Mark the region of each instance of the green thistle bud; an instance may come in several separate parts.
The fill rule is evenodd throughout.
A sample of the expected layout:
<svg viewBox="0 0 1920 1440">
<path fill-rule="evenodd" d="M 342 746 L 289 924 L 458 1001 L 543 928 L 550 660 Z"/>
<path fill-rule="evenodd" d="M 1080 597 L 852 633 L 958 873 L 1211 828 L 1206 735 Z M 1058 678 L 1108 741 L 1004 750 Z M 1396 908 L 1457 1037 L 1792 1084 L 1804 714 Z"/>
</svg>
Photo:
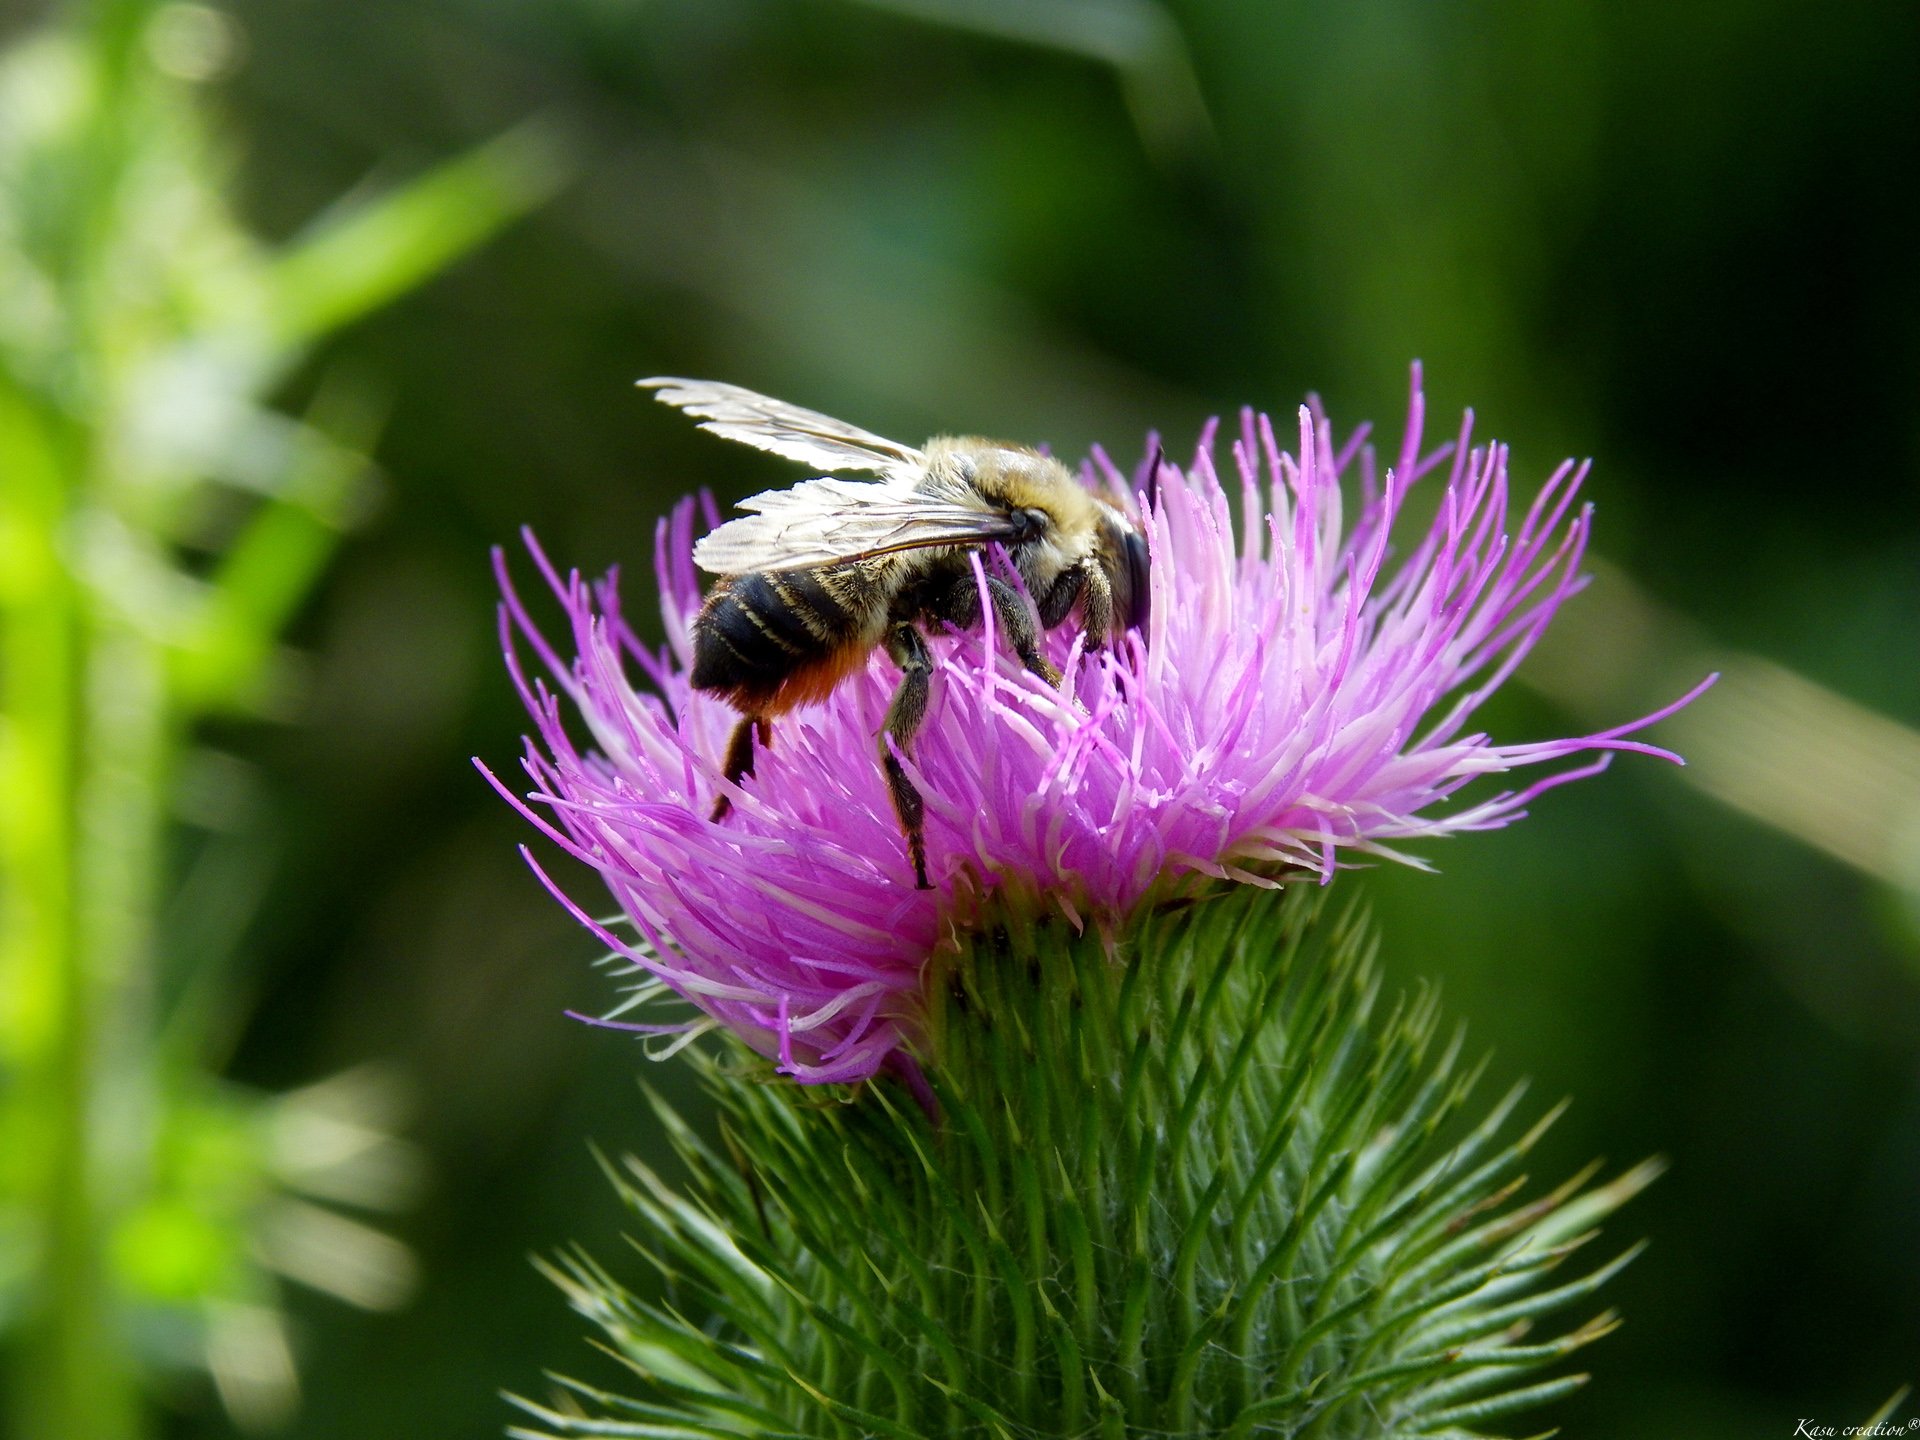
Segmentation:
<svg viewBox="0 0 1920 1440">
<path fill-rule="evenodd" d="M 1306 886 L 1279 895 L 1242 888 L 1151 911 L 1124 937 L 1075 932 L 1058 918 L 994 915 L 928 970 L 929 1061 L 920 1091 L 887 1078 L 844 1089 L 792 1086 L 737 1045 L 703 1069 L 724 1118 L 718 1150 L 660 1107 L 692 1185 L 682 1195 L 637 1159 L 615 1176 L 659 1288 L 571 1254 L 553 1274 L 637 1377 L 629 1396 L 570 1383 L 525 1435 L 720 1436 L 1476 1436 L 1583 1383 L 1554 1364 L 1613 1327 L 1589 1297 L 1632 1253 L 1593 1268 L 1570 1262 L 1602 1218 L 1652 1179 L 1650 1164 L 1590 1190 L 1586 1175 L 1529 1199 L 1523 1160 L 1552 1117 L 1512 1135 L 1518 1088 L 1470 1124 L 1464 1110 L 1482 1067 L 1464 1067 L 1430 992 L 1384 1007 L 1369 927 Z"/>
</svg>

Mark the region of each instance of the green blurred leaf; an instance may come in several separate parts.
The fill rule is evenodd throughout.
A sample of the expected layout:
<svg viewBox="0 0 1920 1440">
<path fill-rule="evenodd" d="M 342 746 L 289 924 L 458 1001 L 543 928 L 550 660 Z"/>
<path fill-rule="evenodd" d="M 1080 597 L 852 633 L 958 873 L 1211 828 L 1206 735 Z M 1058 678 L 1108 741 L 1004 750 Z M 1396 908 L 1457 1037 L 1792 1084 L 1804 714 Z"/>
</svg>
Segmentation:
<svg viewBox="0 0 1920 1440">
<path fill-rule="evenodd" d="M 156 1301 L 184 1302 L 230 1289 L 242 1263 L 236 1248 L 246 1235 L 228 1223 L 229 1217 L 204 1214 L 185 1197 L 169 1197 L 144 1206 L 121 1228 L 114 1245 L 116 1267 L 129 1286 L 144 1298 Z"/>
<path fill-rule="evenodd" d="M 302 426 L 281 491 L 264 503 L 228 548 L 218 565 L 194 634 L 171 655 L 171 679 L 181 705 L 189 711 L 253 705 L 282 626 L 314 584 L 343 535 L 355 497 L 367 474 L 376 424 L 362 398 L 332 387 L 323 390 L 306 425 Z"/>
<path fill-rule="evenodd" d="M 269 274 L 276 339 L 289 349 L 303 345 L 383 305 L 442 270 L 554 193 L 572 173 L 568 149 L 551 123 L 530 121 L 395 191 L 330 215 L 273 262 Z"/>
<path fill-rule="evenodd" d="M 1113 68 L 1144 146 L 1161 163 L 1209 155 L 1215 144 L 1213 125 L 1179 23 L 1165 6 L 1150 0 L 856 0 L 869 7 L 901 14 L 918 20 L 1075 55 Z"/>
<path fill-rule="evenodd" d="M 1877 1410 L 1859 1428 L 1858 1433 L 1871 1433 L 1879 1426 L 1890 1420 L 1911 1394 L 1912 1386 L 1903 1385 Z"/>
</svg>

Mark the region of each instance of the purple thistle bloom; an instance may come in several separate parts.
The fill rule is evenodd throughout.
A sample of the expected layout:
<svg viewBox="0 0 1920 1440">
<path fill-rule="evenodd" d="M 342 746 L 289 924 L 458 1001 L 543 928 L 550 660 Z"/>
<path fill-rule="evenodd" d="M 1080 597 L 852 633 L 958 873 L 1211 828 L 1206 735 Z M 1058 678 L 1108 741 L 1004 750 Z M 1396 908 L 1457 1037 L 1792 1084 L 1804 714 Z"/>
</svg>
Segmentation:
<svg viewBox="0 0 1920 1440">
<path fill-rule="evenodd" d="M 1157 496 L 1140 523 L 1151 550 L 1150 631 L 1088 658 L 1072 622 L 1044 636 L 1045 652 L 1070 678 L 1058 692 L 1020 666 L 987 624 L 932 640 L 936 669 L 931 709 L 906 766 L 924 797 L 931 891 L 917 891 L 873 746 L 898 677 L 880 650 L 822 704 L 786 715 L 723 820 L 710 820 L 735 711 L 689 685 L 690 627 L 705 587 L 691 560 L 697 507 L 683 501 L 660 527 L 656 563 L 668 647 L 656 653 L 641 643 L 622 615 L 617 573 L 591 585 L 555 571 L 529 535 L 527 543 L 572 626 L 571 661 L 541 637 L 498 558 L 507 663 L 538 728 L 525 753 L 533 806 L 501 790 L 565 850 L 600 872 L 640 937 L 626 941 L 591 918 L 531 861 L 551 890 L 615 951 L 807 1083 L 862 1080 L 917 1041 L 923 965 L 944 936 L 996 892 L 1054 903 L 1076 924 L 1114 925 L 1145 898 L 1220 879 L 1270 885 L 1310 874 L 1325 882 L 1347 856 L 1383 856 L 1416 864 L 1399 842 L 1506 825 L 1544 790 L 1601 771 L 1615 749 L 1679 758 L 1628 736 L 1686 704 L 1705 687 L 1636 722 L 1580 738 L 1500 745 L 1467 726 L 1577 589 L 1592 511 L 1574 505 L 1587 465 L 1562 464 L 1514 523 L 1504 445 L 1471 446 L 1469 413 L 1455 441 L 1423 455 L 1419 368 L 1398 459 L 1381 478 L 1363 429 L 1338 448 L 1318 407 L 1301 407 L 1297 453 L 1283 452 L 1266 417 L 1244 411 L 1223 484 L 1210 424 L 1185 470 L 1160 460 L 1136 478 Z M 1410 489 L 1437 472 L 1445 485 L 1432 526 L 1399 559 L 1389 537 Z M 1457 793 L 1481 777 L 1573 759 L 1524 785 L 1466 800 Z M 1135 490 L 1097 451 L 1086 480 L 1126 498 Z M 1349 527 L 1339 480 L 1357 470 L 1360 510 Z M 577 745 L 563 721 L 569 707 L 583 719 L 591 745 Z M 518 652 L 524 643 L 552 681 L 528 677 Z"/>
</svg>

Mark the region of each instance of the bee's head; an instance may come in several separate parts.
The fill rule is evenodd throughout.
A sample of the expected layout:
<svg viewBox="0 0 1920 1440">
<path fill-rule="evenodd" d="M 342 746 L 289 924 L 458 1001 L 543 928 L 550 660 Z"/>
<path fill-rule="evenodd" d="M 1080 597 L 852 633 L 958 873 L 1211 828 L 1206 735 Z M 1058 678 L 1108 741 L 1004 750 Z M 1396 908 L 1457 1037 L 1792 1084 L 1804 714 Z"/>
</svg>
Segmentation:
<svg viewBox="0 0 1920 1440">
<path fill-rule="evenodd" d="M 964 486 L 1010 513 L 1016 531 L 1006 542 L 1008 554 L 1039 605 L 1043 625 L 1057 624 L 1073 601 L 1073 591 L 1057 589 L 1062 577 L 1091 558 L 1098 564 L 1112 594 L 1114 629 L 1145 629 L 1149 605 L 1148 554 L 1145 540 L 1124 512 L 1092 494 L 1065 466 L 1051 457 L 1026 448 L 978 440 L 938 441 L 940 455 Z"/>
</svg>

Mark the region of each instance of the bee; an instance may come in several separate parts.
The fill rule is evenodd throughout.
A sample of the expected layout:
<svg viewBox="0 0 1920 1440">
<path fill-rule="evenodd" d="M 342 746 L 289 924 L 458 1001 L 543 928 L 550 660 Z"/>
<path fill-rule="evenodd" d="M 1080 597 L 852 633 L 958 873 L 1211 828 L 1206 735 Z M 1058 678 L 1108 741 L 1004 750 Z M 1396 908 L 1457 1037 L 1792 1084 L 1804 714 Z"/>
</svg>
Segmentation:
<svg viewBox="0 0 1920 1440">
<path fill-rule="evenodd" d="M 935 437 L 918 450 L 816 413 L 726 383 L 663 377 L 637 382 L 717 434 L 830 473 L 742 501 L 745 515 L 719 525 L 693 551 L 697 566 L 719 577 L 693 624 L 693 687 L 725 698 L 739 713 L 722 771 L 730 786 L 753 774 L 755 747 L 771 746 L 773 720 L 798 706 L 822 701 L 880 645 L 902 673 L 877 740 L 878 755 L 918 888 L 928 889 L 923 799 L 902 766 L 927 713 L 932 665 L 924 627 L 941 623 L 964 627 L 980 620 L 983 608 L 971 555 L 992 544 L 1001 544 L 1037 608 L 1037 626 L 1052 629 L 1077 610 L 1089 650 L 1108 644 L 1117 631 L 1145 626 L 1149 597 L 1147 544 L 1126 513 L 1089 492 L 1061 462 L 1026 446 L 972 437 Z M 1027 670 L 1058 687 L 1063 676 L 1040 651 L 1035 611 L 1010 581 L 984 570 L 987 604 L 999 632 Z M 731 808 L 724 793 L 712 812 L 717 821 Z M 836 478 L 845 472 L 874 472 L 878 479 Z"/>
</svg>

